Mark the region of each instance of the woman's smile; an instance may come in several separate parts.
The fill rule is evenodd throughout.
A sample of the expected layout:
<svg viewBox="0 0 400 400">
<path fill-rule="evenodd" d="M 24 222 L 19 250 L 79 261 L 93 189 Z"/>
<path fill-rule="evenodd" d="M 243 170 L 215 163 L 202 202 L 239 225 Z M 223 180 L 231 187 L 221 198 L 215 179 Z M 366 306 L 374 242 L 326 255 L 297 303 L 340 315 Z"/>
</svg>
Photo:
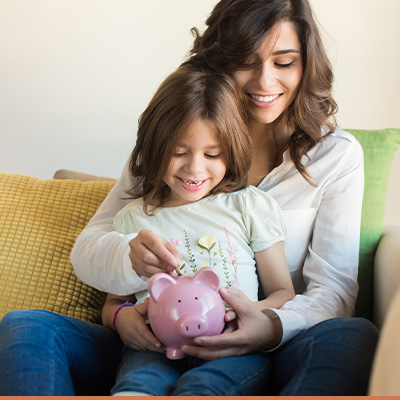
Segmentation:
<svg viewBox="0 0 400 400">
<path fill-rule="evenodd" d="M 247 95 L 254 104 L 259 107 L 269 107 L 276 104 L 283 94 L 269 95 L 264 95 L 252 94 L 248 93 Z"/>
</svg>

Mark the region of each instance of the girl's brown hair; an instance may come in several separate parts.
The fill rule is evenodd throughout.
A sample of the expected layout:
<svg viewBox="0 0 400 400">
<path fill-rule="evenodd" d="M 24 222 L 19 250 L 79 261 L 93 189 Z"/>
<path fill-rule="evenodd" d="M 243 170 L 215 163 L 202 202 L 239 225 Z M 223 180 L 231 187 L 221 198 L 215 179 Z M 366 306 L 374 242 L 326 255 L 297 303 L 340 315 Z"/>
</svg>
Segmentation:
<svg viewBox="0 0 400 400">
<path fill-rule="evenodd" d="M 188 65 L 183 65 L 168 77 L 160 86 L 146 109 L 140 117 L 136 144 L 130 159 L 130 173 L 137 178 L 136 184 L 128 193 L 131 198 L 143 197 L 146 213 L 148 205 L 159 207 L 163 206 L 170 197 L 170 190 L 163 180 L 164 175 L 175 152 L 178 143 L 192 123 L 199 120 L 205 120 L 211 122 L 215 129 L 219 139 L 227 169 L 223 180 L 213 189 L 212 194 L 223 192 L 231 192 L 245 187 L 247 183 L 247 176 L 251 163 L 252 146 L 250 137 L 247 130 L 246 114 L 241 93 L 236 90 L 234 81 L 226 75 L 219 73 L 206 72 Z"/>
<path fill-rule="evenodd" d="M 205 68 L 230 74 L 247 68 L 249 60 L 253 60 L 258 48 L 267 34 L 275 24 L 283 22 L 292 22 L 296 30 L 301 46 L 303 65 L 303 75 L 298 94 L 293 102 L 281 117 L 287 119 L 290 125 L 295 127 L 288 144 L 291 157 L 297 169 L 307 181 L 311 183 L 309 175 L 301 160 L 304 155 L 323 138 L 322 129 L 327 134 L 332 133 L 337 125 L 334 116 L 337 110 L 337 105 L 332 96 L 332 88 L 333 76 L 331 64 L 326 54 L 309 2 L 305 0 L 221 0 L 215 7 L 206 22 L 208 27 L 202 35 L 194 27 L 196 37 L 188 62 Z"/>
</svg>

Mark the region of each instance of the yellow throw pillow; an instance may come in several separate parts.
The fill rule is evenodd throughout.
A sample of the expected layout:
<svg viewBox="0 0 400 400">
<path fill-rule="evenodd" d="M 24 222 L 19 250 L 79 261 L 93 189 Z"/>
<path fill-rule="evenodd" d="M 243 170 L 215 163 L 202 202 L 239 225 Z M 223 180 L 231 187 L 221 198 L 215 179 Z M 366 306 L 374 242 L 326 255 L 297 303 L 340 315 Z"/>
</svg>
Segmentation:
<svg viewBox="0 0 400 400">
<path fill-rule="evenodd" d="M 77 278 L 70 262 L 70 252 L 77 236 L 86 225 L 114 184 L 113 182 L 101 182 L 97 181 L 85 182 L 74 180 L 42 180 L 32 177 L 0 172 L 0 320 L 7 311 L 37 308 L 44 309 L 92 322 L 99 322 L 105 294 L 86 285 Z"/>
</svg>

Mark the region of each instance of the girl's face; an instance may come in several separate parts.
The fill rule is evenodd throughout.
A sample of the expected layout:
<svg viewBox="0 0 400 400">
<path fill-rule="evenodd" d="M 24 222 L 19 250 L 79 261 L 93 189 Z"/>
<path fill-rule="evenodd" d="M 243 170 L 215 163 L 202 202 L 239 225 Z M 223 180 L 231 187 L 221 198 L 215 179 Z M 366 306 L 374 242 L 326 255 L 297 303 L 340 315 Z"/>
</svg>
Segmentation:
<svg viewBox="0 0 400 400">
<path fill-rule="evenodd" d="M 234 74 L 234 78 L 241 89 L 245 92 L 247 96 L 250 113 L 255 122 L 266 124 L 270 124 L 277 120 L 293 101 L 297 95 L 302 77 L 303 71 L 301 47 L 297 34 L 291 22 L 283 22 L 274 26 L 266 36 L 258 50 L 258 57 L 262 60 L 262 64 L 253 68 L 248 70 L 238 71 Z"/>
<path fill-rule="evenodd" d="M 172 193 L 170 201 L 167 202 L 166 206 L 174 206 L 181 205 L 197 201 L 206 196 L 221 182 L 225 175 L 226 171 L 226 163 L 222 155 L 222 149 L 213 124 L 205 120 L 200 120 L 191 124 L 177 147 L 165 174 L 163 180 L 169 187 Z"/>
</svg>

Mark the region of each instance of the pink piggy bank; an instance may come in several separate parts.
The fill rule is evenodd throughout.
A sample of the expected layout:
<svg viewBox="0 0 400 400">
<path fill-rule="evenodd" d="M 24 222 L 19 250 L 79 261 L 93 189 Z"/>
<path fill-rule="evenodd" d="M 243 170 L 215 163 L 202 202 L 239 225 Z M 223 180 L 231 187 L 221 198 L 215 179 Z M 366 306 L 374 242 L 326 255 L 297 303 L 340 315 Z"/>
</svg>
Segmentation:
<svg viewBox="0 0 400 400">
<path fill-rule="evenodd" d="M 164 273 L 153 275 L 149 282 L 148 288 L 150 295 L 148 314 L 150 324 L 154 333 L 167 349 L 167 357 L 171 359 L 178 359 L 186 356 L 180 349 L 183 344 L 192 344 L 195 337 L 206 335 L 215 335 L 222 332 L 224 325 L 225 306 L 219 292 L 219 276 L 212 267 L 204 267 L 192 276 L 179 276 L 173 277 Z"/>
</svg>

